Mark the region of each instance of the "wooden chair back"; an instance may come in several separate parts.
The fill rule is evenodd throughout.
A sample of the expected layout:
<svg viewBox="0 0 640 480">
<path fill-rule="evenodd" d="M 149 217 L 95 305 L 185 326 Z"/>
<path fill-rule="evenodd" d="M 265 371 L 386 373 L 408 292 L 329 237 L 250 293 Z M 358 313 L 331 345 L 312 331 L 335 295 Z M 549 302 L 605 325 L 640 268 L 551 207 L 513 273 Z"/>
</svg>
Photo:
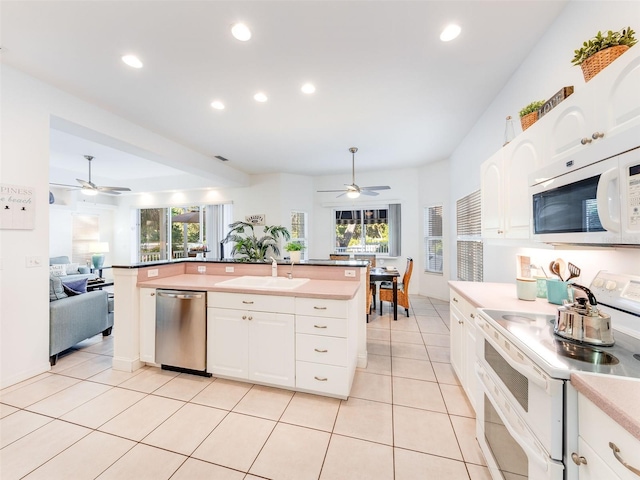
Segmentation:
<svg viewBox="0 0 640 480">
<path fill-rule="evenodd" d="M 330 260 L 348 260 L 350 259 L 350 255 L 348 254 L 330 254 L 329 257 Z"/>
</svg>

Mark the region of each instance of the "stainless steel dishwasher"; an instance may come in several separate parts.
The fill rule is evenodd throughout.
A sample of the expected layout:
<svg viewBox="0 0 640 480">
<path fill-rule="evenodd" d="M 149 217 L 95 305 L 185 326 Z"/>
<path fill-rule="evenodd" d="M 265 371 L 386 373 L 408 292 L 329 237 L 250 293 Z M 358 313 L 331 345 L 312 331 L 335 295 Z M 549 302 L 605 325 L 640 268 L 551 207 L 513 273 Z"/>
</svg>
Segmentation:
<svg viewBox="0 0 640 480">
<path fill-rule="evenodd" d="M 156 346 L 155 350 L 156 360 L 164 369 L 209 376 L 206 371 L 206 292 L 158 289 L 156 297 Z"/>
</svg>

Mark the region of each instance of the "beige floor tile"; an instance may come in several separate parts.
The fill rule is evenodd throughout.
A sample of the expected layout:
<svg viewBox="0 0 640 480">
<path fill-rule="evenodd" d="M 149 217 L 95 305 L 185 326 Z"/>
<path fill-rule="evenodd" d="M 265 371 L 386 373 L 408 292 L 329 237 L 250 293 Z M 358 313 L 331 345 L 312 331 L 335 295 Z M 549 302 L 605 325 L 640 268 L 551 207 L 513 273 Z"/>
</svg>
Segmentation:
<svg viewBox="0 0 640 480">
<path fill-rule="evenodd" d="M 367 350 L 368 354 L 380 355 L 389 356 L 391 355 L 391 351 L 390 342 L 386 341 L 376 340 L 367 340 Z"/>
<path fill-rule="evenodd" d="M 113 356 L 114 343 L 113 340 L 113 335 L 107 337 L 103 337 L 100 333 L 101 340 L 86 348 L 82 350 L 85 352 L 103 355 Z"/>
<path fill-rule="evenodd" d="M 391 341 L 390 340 L 390 329 L 372 328 L 367 328 L 367 340 L 379 340 L 387 342 Z"/>
<path fill-rule="evenodd" d="M 394 440 L 397 447 L 450 458 L 456 460 L 463 460 L 454 432 L 447 414 L 394 405 L 393 409 L 394 429 Z"/>
<path fill-rule="evenodd" d="M 91 428 L 96 429 L 144 398 L 146 394 L 140 392 L 118 388 L 113 388 L 105 393 L 93 399 L 62 416 L 61 419 L 67 421 Z"/>
<path fill-rule="evenodd" d="M 152 393 L 178 375 L 178 373 L 176 372 L 164 370 L 156 367 L 151 367 L 119 385 L 120 387 L 143 392 L 146 393 Z"/>
<path fill-rule="evenodd" d="M 108 341 L 111 342 L 113 341 L 114 335 L 111 335 L 107 337 L 103 337 L 101 333 L 82 341 L 71 347 L 75 350 L 82 351 L 86 351 L 86 349 L 97 344 Z"/>
<path fill-rule="evenodd" d="M 400 357 L 393 357 L 392 366 L 392 372 L 393 376 L 408 378 L 412 378 L 418 380 L 430 381 L 435 382 L 436 378 L 434 371 L 430 362 L 426 361 Z"/>
<path fill-rule="evenodd" d="M 88 378 L 88 380 L 99 383 L 108 384 L 108 385 L 117 386 L 144 372 L 145 371 L 144 367 L 133 372 L 117 371 L 119 370 L 108 369 Z"/>
<path fill-rule="evenodd" d="M 418 326 L 414 316 L 406 317 L 406 315 L 401 315 L 399 310 L 398 319 L 399 320 L 390 322 L 390 330 L 393 331 L 420 332 Z M 404 312 L 404 309 L 401 310 Z"/>
<path fill-rule="evenodd" d="M 413 359 L 428 361 L 429 359 L 426 348 L 423 344 L 417 345 L 419 344 L 396 343 L 391 345 L 391 351 L 392 357 L 414 358 Z"/>
<path fill-rule="evenodd" d="M 423 317 L 417 316 L 416 319 L 421 332 L 423 333 L 448 334 L 449 330 L 446 324 L 438 317 Z"/>
<path fill-rule="evenodd" d="M 227 415 L 228 411 L 200 405 L 187 403 L 157 428 L 142 440 L 143 443 L 189 456 L 223 419 Z"/>
<path fill-rule="evenodd" d="M 5 480 L 12 480 L 21 478 L 61 452 L 91 432 L 89 429 L 58 420 L 54 420 L 0 450 L 0 479 Z"/>
<path fill-rule="evenodd" d="M 41 374 L 40 374 L 30 378 L 23 381 L 0 390 L 0 399 L 4 395 L 15 390 L 17 390 L 26 386 L 33 383 L 39 382 L 39 381 L 52 376 L 52 374 L 46 372 Z"/>
<path fill-rule="evenodd" d="M 447 347 L 427 346 L 427 351 L 430 358 L 432 362 L 445 363 L 450 363 L 450 349 L 451 348 Z"/>
<path fill-rule="evenodd" d="M 165 384 L 154 392 L 154 395 L 162 396 L 184 401 L 189 401 L 196 395 L 209 385 L 213 380 L 210 378 L 182 373 Z"/>
<path fill-rule="evenodd" d="M 400 405 L 428 410 L 447 413 L 444 401 L 437 383 L 399 377 L 393 377 L 393 399 L 394 405 Z"/>
<path fill-rule="evenodd" d="M 464 463 L 459 461 L 407 450 L 396 448 L 394 450 L 395 474 L 395 480 L 423 480 L 427 479 L 448 480 L 469 480 L 466 468 Z"/>
<path fill-rule="evenodd" d="M 466 464 L 470 478 L 472 480 L 492 480 L 492 478 L 488 468 L 487 467 L 471 464 Z"/>
<path fill-rule="evenodd" d="M 52 366 L 50 372 L 53 373 L 59 373 L 67 369 L 78 365 L 88 360 L 95 359 L 97 355 L 89 353 L 78 351 L 72 351 L 74 352 L 64 354 L 59 356 L 56 365 Z"/>
<path fill-rule="evenodd" d="M 415 303 L 411 305 L 413 306 L 413 311 L 415 316 L 424 316 L 437 317 L 438 314 L 434 306 L 430 305 L 420 305 Z"/>
<path fill-rule="evenodd" d="M 236 405 L 253 386 L 250 384 L 222 379 L 216 379 L 190 401 L 192 402 L 222 409 L 229 410 L 233 409 Z"/>
<path fill-rule="evenodd" d="M 447 410 L 450 415 L 455 415 L 473 418 L 475 418 L 475 413 L 462 387 L 455 385 L 448 385 L 444 384 L 440 386 Z"/>
<path fill-rule="evenodd" d="M 419 332 L 411 332 L 399 330 L 395 330 L 391 329 L 391 341 L 392 345 L 399 343 L 406 343 L 411 344 L 424 345 L 424 340 Z"/>
<path fill-rule="evenodd" d="M 191 456 L 199 459 L 246 472 L 250 467 L 259 453 L 276 424 L 277 423 L 270 420 L 238 414 L 231 412 L 224 419 L 195 451 Z"/>
<path fill-rule="evenodd" d="M 367 324 L 368 329 L 372 328 L 379 329 L 389 329 L 391 320 L 389 315 L 385 315 L 381 316 L 375 313 L 369 317 L 369 321 Z"/>
<path fill-rule="evenodd" d="M 278 420 L 282 415 L 293 396 L 293 392 L 276 388 L 254 385 L 253 387 L 233 409 L 234 412 L 266 418 L 272 420 Z"/>
<path fill-rule="evenodd" d="M 367 354 L 367 368 L 357 368 L 358 371 L 363 371 L 369 373 L 375 373 L 385 375 L 391 375 L 391 357 L 383 355 L 377 355 Z"/>
<path fill-rule="evenodd" d="M 57 418 L 67 413 L 77 407 L 97 397 L 114 387 L 97 383 L 87 382 L 79 382 L 36 403 L 26 408 L 27 410 Z"/>
<path fill-rule="evenodd" d="M 102 473 L 127 452 L 135 446 L 135 442 L 111 435 L 94 431 L 34 471 L 25 478 L 29 480 L 92 480 Z"/>
<path fill-rule="evenodd" d="M 350 397 L 358 398 L 387 403 L 392 403 L 392 395 L 391 376 L 364 372 L 365 371 L 356 371 L 350 394 Z"/>
<path fill-rule="evenodd" d="M 36 382 L 27 385 L 21 388 L 4 393 L 0 396 L 0 402 L 19 408 L 24 408 L 46 398 L 71 386 L 78 383 L 78 379 L 57 375 L 50 375 Z"/>
<path fill-rule="evenodd" d="M 185 402 L 149 395 L 144 398 L 117 416 L 100 427 L 99 430 L 133 440 L 140 441 L 183 406 Z"/>
<path fill-rule="evenodd" d="M 187 458 L 178 454 L 142 444 L 139 444 L 130 450 L 122 457 L 97 478 L 100 480 L 120 480 L 125 479 L 148 480 L 160 480 L 169 479 L 184 462 Z"/>
<path fill-rule="evenodd" d="M 60 374 L 76 378 L 86 379 L 111 368 L 113 360 L 112 357 L 101 355 L 99 355 L 84 362 L 61 371 Z"/>
<path fill-rule="evenodd" d="M 282 480 L 316 480 L 319 476 L 331 434 L 329 433 L 286 424 L 278 423 L 251 468 L 250 473 L 268 478 Z"/>
<path fill-rule="evenodd" d="M 171 478 L 171 480 L 203 480 L 207 479 L 216 480 L 242 480 L 246 478 L 244 473 L 240 472 L 199 460 L 190 457 L 178 470 Z"/>
<path fill-rule="evenodd" d="M 53 420 L 52 418 L 18 409 L 14 414 L 8 416 L 0 421 L 0 449 L 16 441 L 34 431 Z"/>
<path fill-rule="evenodd" d="M 437 380 L 441 384 L 461 385 L 451 364 L 449 363 L 441 363 L 437 362 L 432 364 Z"/>
<path fill-rule="evenodd" d="M 450 419 L 465 461 L 466 462 L 485 466 L 486 462 L 476 438 L 476 421 L 474 418 L 462 417 L 450 415 Z"/>
<path fill-rule="evenodd" d="M 332 435 L 320 478 L 320 480 L 386 480 L 393 479 L 393 451 L 392 447 L 353 438 L 349 438 L 338 435 Z"/>
<path fill-rule="evenodd" d="M 334 433 L 338 434 L 390 445 L 392 444 L 393 440 L 392 406 L 388 404 L 355 398 L 351 398 L 347 401 L 342 401 L 340 407 L 334 429 Z"/>
<path fill-rule="evenodd" d="M 449 334 L 442 334 L 424 333 L 422 335 L 425 345 L 430 346 L 445 347 L 449 347 L 450 343 L 450 338 Z"/>
<path fill-rule="evenodd" d="M 296 392 L 286 409 L 280 420 L 282 422 L 331 432 L 335 423 L 340 403 L 340 400 L 332 398 Z"/>
<path fill-rule="evenodd" d="M 15 407 L 9 405 L 3 404 L 0 403 L 0 419 L 4 418 L 9 415 L 18 411 L 19 409 Z"/>
</svg>

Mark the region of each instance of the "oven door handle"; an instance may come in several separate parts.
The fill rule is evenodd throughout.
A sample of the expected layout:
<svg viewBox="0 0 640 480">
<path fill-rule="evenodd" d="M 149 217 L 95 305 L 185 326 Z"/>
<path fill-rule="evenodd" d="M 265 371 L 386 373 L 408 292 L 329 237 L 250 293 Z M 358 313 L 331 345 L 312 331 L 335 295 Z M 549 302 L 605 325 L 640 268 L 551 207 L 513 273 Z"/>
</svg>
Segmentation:
<svg viewBox="0 0 640 480">
<path fill-rule="evenodd" d="M 476 363 L 476 373 L 480 380 L 481 387 L 484 393 L 493 405 L 496 412 L 500 418 L 503 424 L 518 445 L 527 453 L 527 457 L 534 460 L 543 468 L 545 472 L 549 470 L 549 457 L 544 450 L 528 441 L 521 433 L 516 431 L 512 425 L 511 420 L 506 418 L 502 408 L 495 408 L 499 403 L 490 392 L 486 382 L 493 383 L 482 366 Z M 515 415 L 513 408 L 509 409 L 510 415 L 514 418 L 513 422 L 516 424 L 520 422 L 519 418 Z"/>
<path fill-rule="evenodd" d="M 496 349 L 508 364 L 518 372 L 534 383 L 548 392 L 548 382 L 538 371 L 534 369 L 532 364 L 529 360 L 528 364 L 524 365 L 513 358 L 515 354 L 514 352 L 517 348 L 511 344 L 513 348 L 506 350 L 500 346 L 498 344 L 489 334 L 486 330 L 492 328 L 484 319 L 478 318 L 476 321 L 477 326 L 479 327 L 483 337 Z M 523 353 L 523 357 L 529 359 Z"/>
</svg>

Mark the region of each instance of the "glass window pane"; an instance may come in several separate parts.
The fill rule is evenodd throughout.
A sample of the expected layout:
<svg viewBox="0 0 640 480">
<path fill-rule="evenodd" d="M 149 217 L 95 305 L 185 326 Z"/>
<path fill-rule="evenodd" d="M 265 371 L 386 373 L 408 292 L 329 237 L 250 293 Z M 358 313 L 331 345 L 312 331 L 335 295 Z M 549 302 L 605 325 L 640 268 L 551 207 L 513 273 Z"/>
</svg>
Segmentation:
<svg viewBox="0 0 640 480">
<path fill-rule="evenodd" d="M 140 216 L 139 260 L 141 262 L 147 262 L 167 259 L 166 222 L 167 209 L 162 208 L 155 208 L 151 209 L 140 209 Z"/>
</svg>

